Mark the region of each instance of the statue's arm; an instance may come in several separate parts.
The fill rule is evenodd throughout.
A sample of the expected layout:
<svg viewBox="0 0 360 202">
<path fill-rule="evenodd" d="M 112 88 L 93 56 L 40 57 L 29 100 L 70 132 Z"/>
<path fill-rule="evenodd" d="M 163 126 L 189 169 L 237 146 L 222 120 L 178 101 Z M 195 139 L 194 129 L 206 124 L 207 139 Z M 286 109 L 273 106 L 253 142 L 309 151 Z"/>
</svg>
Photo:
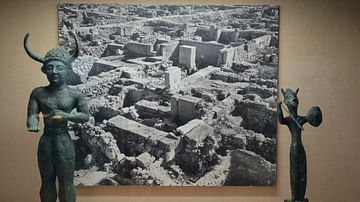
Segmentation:
<svg viewBox="0 0 360 202">
<path fill-rule="evenodd" d="M 67 121 L 71 121 L 75 123 L 83 123 L 88 121 L 89 119 L 89 108 L 85 99 L 84 95 L 83 95 L 79 92 L 75 92 L 77 93 L 73 94 L 75 101 L 76 102 L 74 107 L 76 110 L 76 112 L 72 112 L 68 113 L 60 110 L 54 110 L 54 112 L 52 114 L 52 118 L 55 119 L 63 119 Z"/>
<path fill-rule="evenodd" d="M 76 112 L 72 113 L 69 114 L 68 120 L 77 123 L 83 123 L 89 121 L 89 108 L 84 95 L 79 92 L 77 94 L 77 101 L 76 108 Z"/>
<path fill-rule="evenodd" d="M 283 112 L 281 106 L 282 102 L 279 102 L 277 108 L 277 113 L 280 124 L 284 125 L 288 124 L 288 121 L 285 117 L 284 119 Z"/>
<path fill-rule="evenodd" d="M 54 117 L 56 117 L 56 119 L 62 119 L 76 123 L 83 123 L 88 121 L 89 119 L 89 108 L 86 101 L 84 96 L 79 92 L 76 92 L 74 96 L 75 96 L 75 107 L 76 111 L 68 113 L 60 110 L 55 110 L 52 115 Z"/>
<path fill-rule="evenodd" d="M 301 124 L 301 126 L 307 123 L 308 121 L 306 117 L 304 115 L 301 120 L 300 126 Z"/>
<path fill-rule="evenodd" d="M 78 98 L 77 111 L 78 117 L 77 119 L 79 123 L 83 123 L 89 121 L 89 108 L 86 100 L 84 95 L 81 93 L 79 93 Z"/>
<path fill-rule="evenodd" d="M 27 122 L 27 127 L 29 132 L 39 132 L 39 118 L 40 108 L 38 102 L 36 98 L 36 95 L 38 91 L 36 88 L 32 93 L 31 93 L 28 105 Z"/>
</svg>

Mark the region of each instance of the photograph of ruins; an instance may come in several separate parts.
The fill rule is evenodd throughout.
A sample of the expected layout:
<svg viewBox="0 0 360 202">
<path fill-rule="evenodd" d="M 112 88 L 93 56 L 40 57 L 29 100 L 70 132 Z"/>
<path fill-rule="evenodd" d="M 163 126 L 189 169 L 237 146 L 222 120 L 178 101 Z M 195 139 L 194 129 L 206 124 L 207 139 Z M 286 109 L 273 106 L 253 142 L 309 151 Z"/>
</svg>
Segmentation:
<svg viewBox="0 0 360 202">
<path fill-rule="evenodd" d="M 272 186 L 276 184 L 276 109 L 278 74 L 279 6 L 195 5 L 132 5 L 110 4 L 60 4 L 58 8 L 59 22 L 59 43 L 69 48 L 74 46 L 74 41 L 69 32 L 75 33 L 80 42 L 81 55 L 73 64 L 73 72 L 69 73 L 68 84 L 84 93 L 87 99 L 92 117 L 88 123 L 80 125 L 72 124 L 70 132 L 76 147 L 76 161 L 75 184 L 85 186 L 108 185 L 213 186 Z"/>
</svg>

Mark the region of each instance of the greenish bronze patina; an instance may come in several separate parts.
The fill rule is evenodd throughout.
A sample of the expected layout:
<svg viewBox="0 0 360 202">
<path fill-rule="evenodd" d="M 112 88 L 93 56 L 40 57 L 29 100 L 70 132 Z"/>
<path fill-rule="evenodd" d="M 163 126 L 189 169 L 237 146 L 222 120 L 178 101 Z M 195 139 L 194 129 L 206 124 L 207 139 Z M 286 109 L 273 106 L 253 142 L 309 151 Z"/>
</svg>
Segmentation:
<svg viewBox="0 0 360 202">
<path fill-rule="evenodd" d="M 76 202 L 76 194 L 73 179 L 75 164 L 75 151 L 73 142 L 68 133 L 68 121 L 79 123 L 87 122 L 89 118 L 89 110 L 84 95 L 79 91 L 69 88 L 66 83 L 66 76 L 71 67 L 71 63 L 75 60 L 79 53 L 79 49 L 77 40 L 75 36 L 76 48 L 75 53 L 71 55 L 62 47 L 57 47 L 50 50 L 45 57 L 41 57 L 34 54 L 28 47 L 28 42 L 29 32 L 24 37 L 24 47 L 27 54 L 33 59 L 43 64 L 41 71 L 46 75 L 50 85 L 36 88 L 31 93 L 28 106 L 28 114 L 27 123 L 28 131 L 33 132 L 39 132 L 39 114 L 42 113 L 45 127 L 44 132 L 40 139 L 38 149 L 38 162 L 41 178 L 41 185 L 40 194 L 41 202 L 56 202 L 57 197 L 56 182 L 57 177 L 59 184 L 59 198 L 61 202 Z"/>
<path fill-rule="evenodd" d="M 278 104 L 278 117 L 280 124 L 287 125 L 291 133 L 290 161 L 290 178 L 291 184 L 292 200 L 285 200 L 285 202 L 306 202 L 309 200 L 305 198 L 306 187 L 307 183 L 307 173 L 306 154 L 301 139 L 302 126 L 307 122 L 316 127 L 320 125 L 322 121 L 322 113 L 319 107 L 312 107 L 308 112 L 307 116 L 299 116 L 297 112 L 299 103 L 297 95 L 299 90 L 298 88 L 295 92 L 290 89 L 285 90 L 281 89 L 281 91 L 284 97 L 284 102 L 287 107 L 289 116 L 284 118 L 281 106 L 283 105 L 280 101 Z"/>
</svg>

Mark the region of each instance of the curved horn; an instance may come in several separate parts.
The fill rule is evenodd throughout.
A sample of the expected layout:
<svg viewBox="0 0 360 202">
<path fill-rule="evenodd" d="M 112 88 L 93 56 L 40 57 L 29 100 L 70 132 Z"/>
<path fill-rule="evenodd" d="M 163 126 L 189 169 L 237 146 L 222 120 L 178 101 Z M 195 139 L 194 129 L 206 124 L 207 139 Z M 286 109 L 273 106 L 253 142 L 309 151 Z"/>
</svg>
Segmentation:
<svg viewBox="0 0 360 202">
<path fill-rule="evenodd" d="M 75 41 L 75 45 L 76 45 L 74 54 L 71 56 L 67 62 L 69 63 L 67 64 L 71 64 L 79 55 L 80 49 L 79 50 L 79 45 L 76 35 L 72 32 L 70 32 L 70 35 L 72 35 Z"/>
<path fill-rule="evenodd" d="M 24 38 L 24 48 L 26 52 L 30 57 L 36 61 L 41 62 L 39 63 L 44 63 L 44 58 L 36 55 L 32 53 L 28 46 L 28 39 L 30 34 L 28 33 L 27 32 Z"/>
<path fill-rule="evenodd" d="M 284 92 L 283 88 L 281 88 L 281 93 L 282 91 L 283 96 L 285 96 L 285 90 Z"/>
</svg>

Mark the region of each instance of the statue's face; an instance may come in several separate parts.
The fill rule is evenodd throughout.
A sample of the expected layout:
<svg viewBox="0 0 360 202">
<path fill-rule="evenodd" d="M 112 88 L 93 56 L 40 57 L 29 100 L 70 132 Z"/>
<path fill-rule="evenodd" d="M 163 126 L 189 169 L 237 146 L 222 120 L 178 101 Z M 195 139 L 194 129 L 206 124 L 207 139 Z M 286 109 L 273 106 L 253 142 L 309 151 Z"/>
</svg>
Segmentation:
<svg viewBox="0 0 360 202">
<path fill-rule="evenodd" d="M 54 60 L 49 62 L 43 67 L 43 71 L 47 76 L 48 81 L 51 83 L 62 83 L 66 81 L 67 68 L 63 62 Z"/>
<path fill-rule="evenodd" d="M 285 96 L 284 102 L 286 106 L 290 109 L 290 108 L 297 109 L 299 102 L 298 98 L 297 97 L 296 93 L 295 93 L 291 91 L 290 91 L 286 93 Z"/>
</svg>

